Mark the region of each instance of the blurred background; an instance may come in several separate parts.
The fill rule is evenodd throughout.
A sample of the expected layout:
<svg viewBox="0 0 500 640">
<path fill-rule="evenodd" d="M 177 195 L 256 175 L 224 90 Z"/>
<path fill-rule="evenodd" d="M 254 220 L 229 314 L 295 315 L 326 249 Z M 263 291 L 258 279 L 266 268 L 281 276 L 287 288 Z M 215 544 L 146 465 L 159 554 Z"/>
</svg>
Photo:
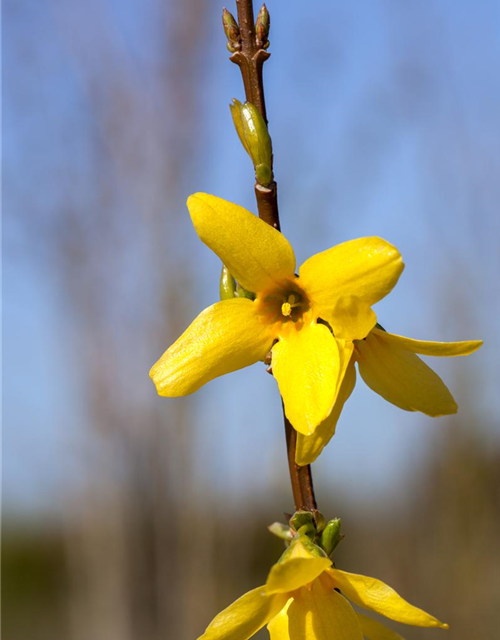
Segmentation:
<svg viewBox="0 0 500 640">
<path fill-rule="evenodd" d="M 233 130 L 228 103 L 244 96 L 238 68 L 229 61 L 220 20 L 222 5 L 212 0 L 66 0 L 6 0 L 4 4 L 4 333 L 3 630 L 5 639 L 194 640 L 217 612 L 247 590 L 262 584 L 282 545 L 265 527 L 292 510 L 278 389 L 261 364 L 214 381 L 193 396 L 173 401 L 157 397 L 148 369 L 198 312 L 218 298 L 219 261 L 196 237 L 184 203 L 189 193 L 207 191 L 255 210 L 252 167 Z M 460 408 L 458 415 L 435 420 L 398 410 L 367 389 L 361 379 L 343 413 L 334 440 L 313 468 L 318 502 L 326 517 L 342 516 L 345 540 L 335 555 L 338 567 L 384 579 L 411 601 L 450 623 L 452 640 L 498 637 L 500 594 L 499 292 L 500 110 L 500 4 L 494 0 L 340 2 L 323 0 L 308 4 L 270 0 L 272 58 L 265 64 L 265 86 L 283 230 L 295 248 L 298 262 L 341 241 L 374 233 L 398 246 L 407 265 L 398 286 L 376 309 L 381 325 L 396 333 L 431 340 L 484 339 L 485 347 L 469 358 L 431 362 L 453 391 Z M 410 640 L 442 633 L 411 629 L 403 634 Z"/>
</svg>

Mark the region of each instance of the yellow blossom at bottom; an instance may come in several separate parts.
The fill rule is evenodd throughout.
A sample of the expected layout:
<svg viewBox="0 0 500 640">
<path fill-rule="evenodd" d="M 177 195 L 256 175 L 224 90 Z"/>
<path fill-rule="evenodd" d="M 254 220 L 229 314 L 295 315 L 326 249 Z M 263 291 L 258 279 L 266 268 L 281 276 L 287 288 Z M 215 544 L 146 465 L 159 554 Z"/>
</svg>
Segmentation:
<svg viewBox="0 0 500 640">
<path fill-rule="evenodd" d="M 247 640 L 267 624 L 271 640 L 364 640 L 401 640 L 401 636 L 377 621 L 355 611 L 350 602 L 396 621 L 414 626 L 448 628 L 448 626 L 424 611 L 410 604 L 402 598 L 389 586 L 374 578 L 345 572 L 334 568 L 332 561 L 304 535 L 298 535 L 279 561 L 272 567 L 265 585 L 247 593 L 215 617 L 199 640 Z"/>
</svg>

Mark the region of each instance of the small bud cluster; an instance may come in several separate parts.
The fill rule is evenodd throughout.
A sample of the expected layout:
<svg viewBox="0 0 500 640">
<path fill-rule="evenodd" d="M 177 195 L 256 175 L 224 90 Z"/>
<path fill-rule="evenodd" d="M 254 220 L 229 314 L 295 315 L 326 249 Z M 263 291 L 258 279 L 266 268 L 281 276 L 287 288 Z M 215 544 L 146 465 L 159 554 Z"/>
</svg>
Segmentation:
<svg viewBox="0 0 500 640">
<path fill-rule="evenodd" d="M 290 518 L 288 526 L 282 523 L 275 522 L 268 527 L 269 531 L 278 537 L 284 540 L 287 547 L 293 541 L 296 536 L 306 536 L 311 542 L 312 548 L 316 549 L 318 555 L 323 555 L 330 556 L 344 537 L 341 533 L 341 522 L 340 518 L 335 518 L 327 522 L 322 514 L 318 511 L 313 512 L 309 511 L 298 511 Z"/>
<path fill-rule="evenodd" d="M 225 8 L 223 8 L 222 21 L 224 30 L 227 40 L 227 47 L 230 52 L 234 53 L 241 50 L 242 46 L 239 26 L 233 15 Z M 269 48 L 269 41 L 268 39 L 270 27 L 270 16 L 266 6 L 263 4 L 257 16 L 255 27 L 255 40 L 257 47 L 264 49 Z"/>
</svg>

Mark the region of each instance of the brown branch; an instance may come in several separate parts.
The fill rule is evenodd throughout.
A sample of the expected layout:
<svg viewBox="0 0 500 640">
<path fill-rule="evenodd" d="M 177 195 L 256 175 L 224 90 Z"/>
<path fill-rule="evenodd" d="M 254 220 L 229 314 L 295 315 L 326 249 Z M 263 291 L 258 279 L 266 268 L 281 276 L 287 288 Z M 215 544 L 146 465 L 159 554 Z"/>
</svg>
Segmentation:
<svg viewBox="0 0 500 640">
<path fill-rule="evenodd" d="M 230 57 L 231 61 L 238 65 L 241 72 L 245 90 L 246 100 L 256 105 L 267 124 L 263 81 L 263 64 L 271 55 L 262 47 L 264 43 L 258 40 L 254 24 L 254 16 L 252 0 L 236 0 L 237 8 L 239 32 L 238 50 Z M 286 416 L 283 405 L 283 412 L 287 449 L 287 453 L 292 489 L 296 510 L 308 510 L 314 512 L 317 508 L 313 486 L 311 470 L 309 465 L 302 467 L 296 464 L 295 459 L 297 433 Z M 280 229 L 276 182 L 272 182 L 267 188 L 256 182 L 255 189 L 259 217 L 278 230 Z"/>
<path fill-rule="evenodd" d="M 263 83 L 263 64 L 271 56 L 258 42 L 254 23 L 253 0 L 236 0 L 240 35 L 241 49 L 237 51 L 230 57 L 231 61 L 239 66 L 244 84 L 246 100 L 256 105 L 267 124 L 267 120 Z M 255 189 L 259 217 L 278 230 L 280 230 L 277 196 L 277 184 L 273 181 L 270 185 L 264 186 L 256 182 Z"/>
<path fill-rule="evenodd" d="M 311 469 L 310 465 L 304 466 L 300 466 L 296 464 L 295 459 L 297 432 L 291 424 L 285 414 L 284 405 L 283 406 L 283 413 L 286 439 L 288 463 L 289 467 L 292 489 L 296 510 L 307 510 L 313 512 L 317 510 L 317 505 L 314 492 Z"/>
</svg>

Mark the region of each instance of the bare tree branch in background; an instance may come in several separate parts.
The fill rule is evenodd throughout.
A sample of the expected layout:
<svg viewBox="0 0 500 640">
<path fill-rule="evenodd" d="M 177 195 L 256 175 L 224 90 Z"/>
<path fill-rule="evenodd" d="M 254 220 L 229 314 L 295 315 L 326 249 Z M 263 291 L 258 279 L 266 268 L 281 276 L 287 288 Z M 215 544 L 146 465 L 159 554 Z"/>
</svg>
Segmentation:
<svg viewBox="0 0 500 640">
<path fill-rule="evenodd" d="M 157 352 L 178 336 L 186 322 L 188 271 L 180 275 L 177 220 L 184 197 L 183 176 L 193 163 L 198 124 L 193 111 L 199 89 L 193 79 L 201 76 L 200 54 L 204 36 L 206 2 L 191 0 L 177 5 L 155 2 L 152 8 L 156 14 L 155 59 L 163 61 L 157 69 L 148 69 L 142 92 L 137 89 L 139 73 L 102 4 L 93 2 L 92 10 L 70 15 L 59 4 L 52 7 L 68 52 L 82 71 L 89 107 L 89 124 L 92 159 L 92 194 L 88 201 L 74 198 L 70 182 L 60 184 L 67 194 L 67 204 L 51 230 L 75 323 L 91 419 L 97 437 L 86 443 L 89 486 L 71 509 L 72 518 L 67 527 L 67 549 L 72 589 L 72 635 L 74 639 L 192 638 L 196 633 L 192 607 L 211 609 L 209 593 L 200 597 L 198 585 L 207 583 L 210 570 L 210 525 L 204 522 L 204 545 L 192 545 L 186 531 L 201 525 L 181 504 L 191 502 L 193 470 L 191 459 L 193 433 L 186 404 L 153 402 L 130 389 L 138 382 L 137 362 L 142 362 L 139 347 L 147 336 Z M 147 274 L 157 274 L 156 282 L 145 284 L 140 281 Z M 93 21 L 79 34 L 81 18 Z M 139 369 L 142 377 L 147 374 L 147 367 Z M 115 189 L 127 185 L 125 194 Z M 88 29 L 95 29 L 91 42 Z M 203 507 L 196 516 L 203 519 Z"/>
</svg>

